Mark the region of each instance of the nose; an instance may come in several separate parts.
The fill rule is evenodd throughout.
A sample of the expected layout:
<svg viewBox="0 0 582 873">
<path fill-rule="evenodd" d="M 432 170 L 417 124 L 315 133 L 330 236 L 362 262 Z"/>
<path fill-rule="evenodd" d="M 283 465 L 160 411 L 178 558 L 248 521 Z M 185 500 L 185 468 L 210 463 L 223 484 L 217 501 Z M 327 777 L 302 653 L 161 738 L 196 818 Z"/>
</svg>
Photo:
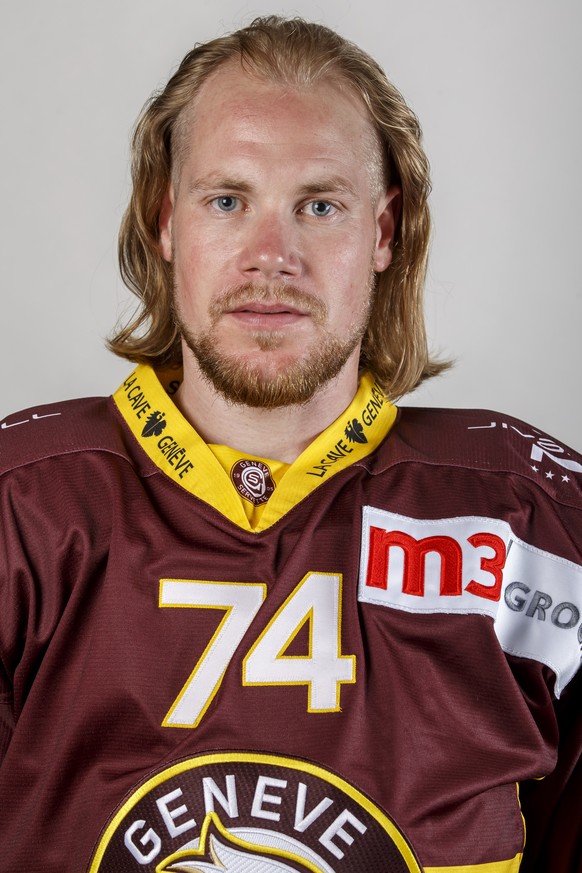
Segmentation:
<svg viewBox="0 0 582 873">
<path fill-rule="evenodd" d="M 292 217 L 287 218 L 270 211 L 261 216 L 256 215 L 249 218 L 240 252 L 239 268 L 252 281 L 262 278 L 267 280 L 293 278 L 297 278 L 301 271 L 301 260 L 298 248 L 297 232 L 293 225 Z"/>
</svg>

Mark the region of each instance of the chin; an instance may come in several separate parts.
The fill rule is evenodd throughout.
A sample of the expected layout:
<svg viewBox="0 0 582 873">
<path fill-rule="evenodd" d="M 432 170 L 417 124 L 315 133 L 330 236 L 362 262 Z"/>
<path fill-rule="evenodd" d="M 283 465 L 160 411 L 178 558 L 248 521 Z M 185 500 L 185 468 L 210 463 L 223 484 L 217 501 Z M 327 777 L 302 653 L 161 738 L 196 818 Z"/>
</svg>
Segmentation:
<svg viewBox="0 0 582 873">
<path fill-rule="evenodd" d="M 194 358 L 202 377 L 228 402 L 256 408 L 272 409 L 308 403 L 326 384 L 340 373 L 354 353 L 358 350 L 361 337 L 359 333 L 343 341 L 328 334 L 299 351 L 281 348 L 249 351 L 237 349 L 225 352 L 213 331 L 193 336 L 183 331 L 183 338 L 189 352 Z M 269 345 L 279 333 L 268 333 Z"/>
</svg>

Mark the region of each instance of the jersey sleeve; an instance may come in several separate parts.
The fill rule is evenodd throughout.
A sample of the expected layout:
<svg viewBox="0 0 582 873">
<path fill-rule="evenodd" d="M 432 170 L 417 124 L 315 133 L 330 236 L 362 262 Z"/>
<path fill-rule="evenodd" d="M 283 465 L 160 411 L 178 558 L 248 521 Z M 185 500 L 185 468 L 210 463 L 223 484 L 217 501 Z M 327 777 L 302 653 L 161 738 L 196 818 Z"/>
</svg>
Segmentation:
<svg viewBox="0 0 582 873">
<path fill-rule="evenodd" d="M 82 567 L 96 565 L 105 552 L 109 535 L 108 530 L 98 539 L 97 530 L 104 525 L 97 514 L 89 510 L 88 489 L 93 489 L 101 506 L 107 506 L 107 487 L 97 485 L 98 463 L 92 466 L 91 457 L 124 458 L 124 449 L 117 430 L 111 426 L 111 403 L 97 398 L 58 404 L 20 412 L 3 422 L 0 428 L 0 763 L 4 760 L 27 697 L 38 676 L 44 654 L 56 631 Z M 102 509 L 101 518 L 108 518 Z"/>
<path fill-rule="evenodd" d="M 13 699 L 12 692 L 12 687 L 2 663 L 0 661 L 0 766 L 2 762 L 11 739 L 14 727 Z"/>
<path fill-rule="evenodd" d="M 523 782 L 520 793 L 523 813 L 526 823 L 526 848 L 520 873 L 578 873 L 582 868 L 582 671 L 579 671 L 555 706 L 556 717 L 559 729 L 559 742 L 556 768 L 544 780 Z"/>
</svg>

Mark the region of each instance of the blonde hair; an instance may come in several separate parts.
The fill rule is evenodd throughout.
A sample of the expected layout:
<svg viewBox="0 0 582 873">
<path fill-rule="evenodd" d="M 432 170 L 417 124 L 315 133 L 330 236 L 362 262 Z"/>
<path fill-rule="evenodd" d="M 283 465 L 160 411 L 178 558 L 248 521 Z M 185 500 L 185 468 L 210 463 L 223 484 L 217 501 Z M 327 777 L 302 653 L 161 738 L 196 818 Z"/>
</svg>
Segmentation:
<svg viewBox="0 0 582 873">
<path fill-rule="evenodd" d="M 160 208 L 180 155 L 188 109 L 206 79 L 224 62 L 237 58 L 245 70 L 285 85 L 307 86 L 327 77 L 348 85 L 365 103 L 382 148 L 386 185 L 398 184 L 402 192 L 402 211 L 393 244 L 393 258 L 388 270 L 378 275 L 371 315 L 362 346 L 360 366 L 370 369 L 393 400 L 412 390 L 422 381 L 441 372 L 449 364 L 429 359 L 424 319 L 423 296 L 430 232 L 430 216 L 427 202 L 430 186 L 428 163 L 420 142 L 422 133 L 416 117 L 373 58 L 328 28 L 302 20 L 271 16 L 255 19 L 247 28 L 198 46 L 188 53 L 164 89 L 147 103 L 137 123 L 132 142 L 132 195 L 120 228 L 119 257 L 122 280 L 142 303 L 138 311 L 127 325 L 116 330 L 107 343 L 113 352 L 128 359 L 161 367 L 180 366 L 182 355 L 180 337 L 172 312 L 172 265 L 163 259 L 159 243 Z"/>
</svg>

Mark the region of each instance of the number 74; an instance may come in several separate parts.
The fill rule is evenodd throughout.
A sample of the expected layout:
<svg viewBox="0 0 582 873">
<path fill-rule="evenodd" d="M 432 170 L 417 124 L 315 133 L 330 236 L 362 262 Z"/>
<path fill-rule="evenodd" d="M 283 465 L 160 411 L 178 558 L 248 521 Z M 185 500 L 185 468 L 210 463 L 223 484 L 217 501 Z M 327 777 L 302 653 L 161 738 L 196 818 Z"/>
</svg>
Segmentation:
<svg viewBox="0 0 582 873">
<path fill-rule="evenodd" d="M 300 582 L 258 636 L 243 660 L 242 673 L 242 686 L 263 685 L 308 685 L 308 712 L 331 712 L 340 710 L 340 692 L 342 683 L 355 683 L 355 656 L 341 654 L 341 598 L 342 578 L 340 574 L 310 572 Z M 259 583 L 223 582 L 171 579 L 161 579 L 159 606 L 165 608 L 216 608 L 225 610 L 223 618 L 162 723 L 166 727 L 194 728 L 198 725 L 219 689 L 227 668 L 244 636 L 260 609 L 266 595 L 266 585 Z M 309 640 L 308 655 L 284 654 L 304 625 L 308 628 Z"/>
</svg>

